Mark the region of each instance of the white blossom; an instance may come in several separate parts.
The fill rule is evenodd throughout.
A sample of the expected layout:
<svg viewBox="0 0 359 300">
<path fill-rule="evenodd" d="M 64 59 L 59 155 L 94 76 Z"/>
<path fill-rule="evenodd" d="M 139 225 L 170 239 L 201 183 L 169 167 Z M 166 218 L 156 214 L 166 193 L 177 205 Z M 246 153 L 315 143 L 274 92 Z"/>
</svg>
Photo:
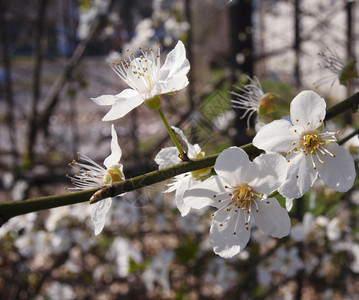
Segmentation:
<svg viewBox="0 0 359 300">
<path fill-rule="evenodd" d="M 279 192 L 284 196 L 288 198 L 299 198 L 312 186 L 317 178 L 318 174 L 325 183 L 335 190 L 341 192 L 346 192 L 351 188 L 354 182 L 356 175 L 355 167 L 353 157 L 342 147 L 337 144 L 337 140 L 335 136 L 338 132 L 333 132 L 323 131 L 323 124 L 326 112 L 326 101 L 313 91 L 303 91 L 292 100 L 290 108 L 290 112 L 291 122 L 284 120 L 276 120 L 262 127 L 254 138 L 253 143 L 257 148 L 272 152 L 286 153 L 288 165 L 288 172 L 284 184 L 279 188 Z"/>
<path fill-rule="evenodd" d="M 111 146 L 111 154 L 104 161 L 104 165 L 106 169 L 101 166 L 88 157 L 83 155 L 79 158 L 84 162 L 74 161 L 69 164 L 78 171 L 73 177 L 69 176 L 76 187 L 72 189 L 83 189 L 98 188 L 112 183 L 121 181 L 125 179 L 123 172 L 123 165 L 119 163 L 122 155 L 122 151 L 118 143 L 117 134 L 112 124 L 111 135 L 112 135 Z M 92 205 L 91 216 L 95 229 L 95 235 L 98 235 L 102 231 L 105 224 L 107 214 L 112 204 L 112 198 L 106 198 Z"/>
<path fill-rule="evenodd" d="M 175 201 L 176 205 L 182 216 L 186 216 L 190 211 L 190 206 L 185 204 L 183 200 L 183 196 L 186 191 L 191 187 L 200 181 L 204 178 L 209 175 L 211 169 L 207 168 L 178 175 L 173 178 L 173 182 L 167 184 L 168 188 L 165 193 L 176 191 L 175 196 Z M 159 167 L 161 169 L 180 163 L 181 161 L 177 147 L 168 147 L 163 149 L 156 155 L 155 160 Z M 192 145 L 187 139 L 183 133 L 180 129 L 172 126 L 172 129 L 180 136 L 187 146 L 187 155 L 190 159 L 203 157 L 205 153 L 201 151 L 199 144 Z"/>
<path fill-rule="evenodd" d="M 248 242 L 250 237 L 251 220 L 265 233 L 275 237 L 281 238 L 289 234 L 290 226 L 290 221 L 287 211 L 281 207 L 276 199 L 267 197 L 281 185 L 286 173 L 286 163 L 284 158 L 277 154 L 262 154 L 251 162 L 242 148 L 232 147 L 223 151 L 216 160 L 214 168 L 216 175 L 194 186 L 186 192 L 184 202 L 196 210 L 209 205 L 218 209 L 213 215 L 210 231 L 210 239 L 215 253 L 227 259 L 241 252 Z"/>
<path fill-rule="evenodd" d="M 142 54 L 136 58 L 133 52 L 128 51 L 128 57 L 120 60 L 118 63 L 112 63 L 111 68 L 130 88 L 124 90 L 120 93 L 116 95 L 105 95 L 95 98 L 90 98 L 97 104 L 111 107 L 110 111 L 104 116 L 103 121 L 108 121 L 121 118 L 133 109 L 141 105 L 144 101 L 152 99 L 158 96 L 180 90 L 188 85 L 188 80 L 186 75 L 190 68 L 189 62 L 186 58 L 186 53 L 185 48 L 182 42 L 179 40 L 174 49 L 169 53 L 163 66 L 160 66 L 160 46 L 155 49 L 145 49 L 139 48 Z"/>
</svg>

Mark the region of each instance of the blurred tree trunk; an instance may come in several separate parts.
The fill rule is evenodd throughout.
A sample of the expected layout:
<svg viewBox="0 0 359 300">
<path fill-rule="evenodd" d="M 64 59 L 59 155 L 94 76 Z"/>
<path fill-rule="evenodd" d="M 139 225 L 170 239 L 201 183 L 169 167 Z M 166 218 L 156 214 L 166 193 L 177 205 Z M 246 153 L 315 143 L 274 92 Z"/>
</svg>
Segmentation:
<svg viewBox="0 0 359 300">
<path fill-rule="evenodd" d="M 41 84 L 41 73 L 43 57 L 43 51 L 42 47 L 43 37 L 46 20 L 46 9 L 48 2 L 47 0 L 39 0 L 38 3 L 37 18 L 34 39 L 34 47 L 33 54 L 34 58 L 33 81 L 32 101 L 30 114 L 28 122 L 27 145 L 25 160 L 25 165 L 30 167 L 33 163 L 33 156 L 35 136 L 37 131 L 38 123 L 38 104 L 41 92 L 40 90 Z"/>
<path fill-rule="evenodd" d="M 9 2 L 5 0 L 0 0 L 0 36 L 1 50 L 2 56 L 1 58 L 4 69 L 4 80 L 3 85 L 5 97 L 6 105 L 6 112 L 5 119 L 8 129 L 9 133 L 10 145 L 10 150 L 13 158 L 12 167 L 14 172 L 18 165 L 18 155 L 16 138 L 16 134 L 14 120 L 14 104 L 12 84 L 12 75 L 11 60 L 9 50 L 9 41 L 7 31 L 7 21 L 5 17 L 7 13 L 7 5 Z"/>
<path fill-rule="evenodd" d="M 231 50 L 232 82 L 234 83 L 238 81 L 239 74 L 245 74 L 249 76 L 253 76 L 254 67 L 252 33 L 252 0 L 239 0 L 230 6 L 230 30 Z M 233 139 L 234 145 L 239 146 L 251 142 L 251 139 L 247 133 L 247 119 L 240 119 L 244 111 L 237 109 L 236 112 L 235 127 L 237 132 Z"/>
<path fill-rule="evenodd" d="M 189 100 L 189 104 L 191 113 L 194 113 L 196 109 L 196 103 L 194 93 L 195 84 L 194 80 L 194 68 L 195 70 L 192 50 L 193 42 L 193 27 L 194 22 L 192 22 L 191 0 L 185 0 L 185 17 L 187 22 L 191 25 L 187 33 L 188 34 L 186 44 L 186 55 L 191 65 L 190 69 L 187 76 L 190 83 L 187 87 L 188 96 Z M 191 142 L 194 144 L 198 142 L 196 132 L 196 124 L 192 124 L 194 122 L 191 122 Z"/>
<path fill-rule="evenodd" d="M 294 71 L 294 82 L 295 86 L 299 89 L 301 86 L 301 74 L 300 67 L 301 45 L 301 37 L 300 33 L 301 29 L 300 23 L 301 19 L 300 0 L 295 0 L 294 3 L 294 30 L 295 34 L 294 45 L 295 58 Z"/>
<path fill-rule="evenodd" d="M 346 19 L 347 23 L 346 30 L 346 61 L 350 60 L 355 59 L 354 54 L 355 53 L 354 48 L 355 43 L 353 43 L 353 40 L 355 36 L 353 25 L 353 20 L 355 20 L 354 16 L 353 16 L 355 9 L 355 2 L 353 1 L 347 1 L 345 0 Z M 356 86 L 357 85 L 350 80 L 348 81 L 347 90 L 347 95 L 348 97 L 354 93 L 355 92 L 354 90 Z M 345 123 L 351 125 L 352 123 L 352 113 L 351 111 L 347 111 L 344 115 Z"/>
</svg>

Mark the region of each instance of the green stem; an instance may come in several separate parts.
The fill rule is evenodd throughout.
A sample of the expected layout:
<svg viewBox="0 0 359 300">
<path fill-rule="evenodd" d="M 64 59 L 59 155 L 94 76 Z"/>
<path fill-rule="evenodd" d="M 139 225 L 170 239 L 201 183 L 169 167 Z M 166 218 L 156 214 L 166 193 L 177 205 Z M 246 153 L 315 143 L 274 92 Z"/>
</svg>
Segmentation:
<svg viewBox="0 0 359 300">
<path fill-rule="evenodd" d="M 188 160 L 188 158 L 186 154 L 183 150 L 175 135 L 172 130 L 165 117 L 161 108 L 160 108 L 157 110 L 167 130 L 167 131 L 171 138 L 178 150 L 179 151 L 181 160 L 184 161 Z"/>
</svg>

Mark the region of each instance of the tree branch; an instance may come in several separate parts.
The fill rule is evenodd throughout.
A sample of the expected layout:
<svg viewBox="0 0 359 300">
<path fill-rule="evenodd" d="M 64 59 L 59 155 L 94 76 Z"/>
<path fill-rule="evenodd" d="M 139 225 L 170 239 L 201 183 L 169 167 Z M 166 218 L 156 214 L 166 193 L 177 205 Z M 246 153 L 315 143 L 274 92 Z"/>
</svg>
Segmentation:
<svg viewBox="0 0 359 300">
<path fill-rule="evenodd" d="M 60 195 L 44 197 L 15 202 L 1 203 L 0 206 L 0 225 L 2 225 L 12 217 L 42 210 L 79 203 L 88 201 L 93 194 L 97 194 L 93 202 L 96 202 L 108 197 L 113 197 L 122 193 L 131 191 L 160 182 L 180 174 L 196 170 L 213 166 L 218 154 L 213 155 L 187 162 L 183 162 L 173 166 L 134 177 L 121 182 L 100 188 Z M 251 144 L 241 146 L 248 153 L 254 153 L 259 151 Z"/>
<path fill-rule="evenodd" d="M 15 216 L 47 209 L 79 203 L 87 201 L 91 198 L 91 203 L 95 203 L 103 199 L 110 197 L 114 197 L 125 192 L 131 191 L 154 184 L 184 173 L 213 166 L 219 154 L 216 154 L 206 157 L 182 163 L 166 168 L 148 173 L 128 179 L 124 181 L 100 188 L 88 190 L 61 195 L 51 196 L 15 202 L 0 203 L 0 226 L 11 218 Z M 344 112 L 348 109 L 356 108 L 359 104 L 359 92 L 329 108 L 326 115 L 326 121 Z M 251 144 L 240 147 L 249 154 L 257 155 L 261 152 Z"/>
</svg>

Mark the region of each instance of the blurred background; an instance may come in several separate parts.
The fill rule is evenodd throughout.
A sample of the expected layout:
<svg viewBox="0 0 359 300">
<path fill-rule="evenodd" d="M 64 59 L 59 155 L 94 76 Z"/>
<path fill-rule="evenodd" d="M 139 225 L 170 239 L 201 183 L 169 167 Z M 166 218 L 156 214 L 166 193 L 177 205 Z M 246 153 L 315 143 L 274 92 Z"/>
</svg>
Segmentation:
<svg viewBox="0 0 359 300">
<path fill-rule="evenodd" d="M 341 86 L 337 75 L 325 65 L 319 53 L 333 53 L 343 65 L 359 56 L 359 2 L 346 0 L 232 0 L 102 0 L 0 0 L 0 201 L 5 202 L 65 193 L 63 188 L 72 186 L 65 174 L 72 173 L 68 163 L 77 157 L 77 152 L 87 155 L 100 164 L 110 153 L 110 123 L 100 121 L 109 108 L 96 105 L 89 99 L 105 94 L 117 94 L 127 87 L 109 67 L 110 63 L 119 61 L 126 49 L 135 50 L 161 44 L 161 61 L 180 39 L 184 42 L 191 67 L 188 87 L 172 96 L 164 96 L 163 109 L 170 124 L 181 128 L 192 143 L 198 143 L 207 154 L 217 153 L 230 146 L 250 143 L 255 133 L 253 118 L 248 129 L 241 110 L 231 108 L 232 91 L 248 76 L 258 78 L 264 91 L 279 95 L 275 102 L 279 112 L 288 115 L 290 102 L 300 90 L 313 89 L 326 99 L 328 107 L 358 92 L 358 79 L 352 80 Z M 250 244 L 235 259 L 225 260 L 214 254 L 208 240 L 210 211 L 193 213 L 182 219 L 173 201 L 173 194 L 162 194 L 166 187 L 162 183 L 115 198 L 104 232 L 95 238 L 86 203 L 16 217 L 0 228 L 0 299 L 335 299 L 355 299 L 359 294 L 358 278 L 359 266 L 358 185 L 345 195 L 337 193 L 318 182 L 291 211 L 293 226 L 291 236 L 280 240 L 265 236 L 257 229 L 253 230 Z M 121 161 L 127 178 L 157 169 L 154 158 L 161 148 L 172 145 L 160 120 L 155 113 L 143 107 L 114 122 L 123 154 Z M 349 111 L 326 125 L 343 129 L 341 137 L 359 127 L 357 118 Z M 359 141 L 357 136 L 345 144 L 356 159 Z"/>
</svg>

